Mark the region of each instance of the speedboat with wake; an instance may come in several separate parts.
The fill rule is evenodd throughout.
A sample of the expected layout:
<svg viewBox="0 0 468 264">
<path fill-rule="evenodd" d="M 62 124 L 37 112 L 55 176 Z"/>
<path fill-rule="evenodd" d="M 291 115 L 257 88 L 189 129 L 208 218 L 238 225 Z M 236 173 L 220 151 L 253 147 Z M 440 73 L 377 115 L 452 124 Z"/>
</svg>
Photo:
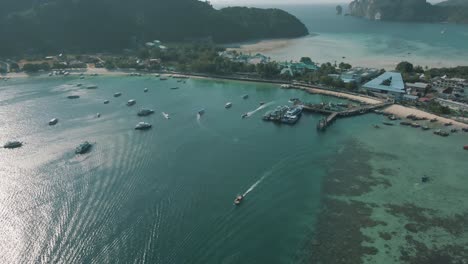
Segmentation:
<svg viewBox="0 0 468 264">
<path fill-rule="evenodd" d="M 168 114 L 164 112 L 162 112 L 162 116 L 163 114 L 164 118 L 169 119 L 170 119 L 170 118 L 169 114 Z"/>
<path fill-rule="evenodd" d="M 205 109 L 201 109 L 198 111 L 198 115 L 200 115 L 200 116 L 204 114 L 205 113 Z"/>
<path fill-rule="evenodd" d="M 241 115 L 242 120 L 243 119 L 248 117 L 249 116 L 248 113 L 245 113 Z"/>
<path fill-rule="evenodd" d="M 235 205 L 239 205 L 242 201 L 244 197 L 243 195 L 239 195 L 235 198 L 234 203 Z"/>
</svg>

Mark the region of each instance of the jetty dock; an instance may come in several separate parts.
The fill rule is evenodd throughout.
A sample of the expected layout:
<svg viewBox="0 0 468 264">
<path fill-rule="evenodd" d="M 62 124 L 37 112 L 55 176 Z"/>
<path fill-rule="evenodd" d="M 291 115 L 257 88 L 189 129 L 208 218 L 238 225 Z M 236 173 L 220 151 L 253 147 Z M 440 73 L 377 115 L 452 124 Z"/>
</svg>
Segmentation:
<svg viewBox="0 0 468 264">
<path fill-rule="evenodd" d="M 300 101 L 296 101 L 295 104 L 303 106 L 303 111 L 322 114 L 327 116 L 319 121 L 316 128 L 320 131 L 325 131 L 336 119 L 348 117 L 365 114 L 373 111 L 393 104 L 393 102 L 384 102 L 379 104 L 371 105 L 362 105 L 357 107 L 353 107 L 341 110 L 337 108 L 330 107 L 326 104 L 314 104 L 304 103 Z"/>
</svg>

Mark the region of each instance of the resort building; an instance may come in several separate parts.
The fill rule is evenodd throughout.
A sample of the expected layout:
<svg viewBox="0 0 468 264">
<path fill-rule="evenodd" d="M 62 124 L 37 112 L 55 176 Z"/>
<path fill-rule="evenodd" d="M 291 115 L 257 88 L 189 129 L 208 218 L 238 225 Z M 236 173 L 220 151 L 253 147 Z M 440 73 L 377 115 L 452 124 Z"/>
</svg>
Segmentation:
<svg viewBox="0 0 468 264">
<path fill-rule="evenodd" d="M 340 77 L 344 83 L 349 83 L 354 82 L 359 84 L 376 76 L 380 73 L 378 69 L 368 68 L 357 67 L 352 69 L 348 71 L 341 74 Z"/>
<path fill-rule="evenodd" d="M 406 91 L 403 79 L 401 73 L 393 72 L 385 72 L 385 73 L 370 81 L 364 84 L 362 87 L 370 91 L 384 95 L 389 95 L 397 99 L 402 99 L 403 95 L 405 95 Z"/>
<path fill-rule="evenodd" d="M 425 95 L 428 90 L 430 87 L 431 86 L 427 83 L 417 82 L 413 83 L 406 83 L 406 87 L 408 92 L 413 95 L 417 96 L 421 96 Z"/>
<path fill-rule="evenodd" d="M 280 63 L 281 73 L 283 75 L 288 75 L 292 77 L 293 76 L 297 74 L 303 74 L 307 72 L 312 72 L 318 69 L 318 67 L 315 63 L 293 62 L 283 62 L 285 63 Z"/>
<path fill-rule="evenodd" d="M 459 78 L 448 78 L 445 76 L 443 77 L 437 77 L 433 79 L 432 80 L 432 88 L 441 94 L 451 94 L 454 92 L 460 92 L 466 87 L 468 87 L 468 83 L 467 80 Z"/>
</svg>

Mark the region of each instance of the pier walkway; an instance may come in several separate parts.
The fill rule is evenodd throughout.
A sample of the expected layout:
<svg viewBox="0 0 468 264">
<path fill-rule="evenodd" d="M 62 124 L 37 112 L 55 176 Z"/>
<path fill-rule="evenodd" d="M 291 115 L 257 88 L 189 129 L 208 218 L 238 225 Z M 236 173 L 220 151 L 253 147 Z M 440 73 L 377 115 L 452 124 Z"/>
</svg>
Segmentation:
<svg viewBox="0 0 468 264">
<path fill-rule="evenodd" d="M 304 111 L 323 114 L 328 116 L 320 121 L 317 125 L 317 130 L 324 131 L 329 126 L 338 118 L 348 117 L 353 116 L 360 115 L 368 113 L 377 109 L 383 108 L 393 104 L 393 102 L 387 102 L 379 104 L 371 105 L 366 105 L 353 108 L 342 111 L 335 111 L 328 109 L 324 108 L 324 104 L 312 105 L 314 104 L 305 104 L 297 100 L 295 104 L 302 105 Z"/>
</svg>

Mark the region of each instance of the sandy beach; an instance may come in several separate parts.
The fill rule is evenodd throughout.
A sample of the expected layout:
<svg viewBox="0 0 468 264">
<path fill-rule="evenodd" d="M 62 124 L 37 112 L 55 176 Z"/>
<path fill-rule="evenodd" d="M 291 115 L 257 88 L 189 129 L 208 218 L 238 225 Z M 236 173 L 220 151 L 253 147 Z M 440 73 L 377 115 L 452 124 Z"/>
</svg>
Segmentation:
<svg viewBox="0 0 468 264">
<path fill-rule="evenodd" d="M 392 105 L 383 110 L 385 111 L 384 112 L 393 114 L 394 115 L 399 117 L 404 118 L 409 115 L 414 115 L 420 117 L 424 117 L 428 119 L 432 119 L 436 118 L 439 120 L 438 123 L 447 123 L 452 122 L 454 127 L 463 128 L 468 128 L 468 125 L 460 122 L 458 122 L 452 119 L 446 118 L 429 113 L 413 108 L 411 108 L 399 105 Z"/>
<path fill-rule="evenodd" d="M 320 94 L 333 96 L 335 97 L 347 99 L 373 105 L 382 103 L 382 101 L 376 98 L 374 98 L 346 93 L 332 91 L 315 88 L 310 88 L 301 86 L 303 87 L 300 88 L 310 93 L 316 94 Z"/>
</svg>

